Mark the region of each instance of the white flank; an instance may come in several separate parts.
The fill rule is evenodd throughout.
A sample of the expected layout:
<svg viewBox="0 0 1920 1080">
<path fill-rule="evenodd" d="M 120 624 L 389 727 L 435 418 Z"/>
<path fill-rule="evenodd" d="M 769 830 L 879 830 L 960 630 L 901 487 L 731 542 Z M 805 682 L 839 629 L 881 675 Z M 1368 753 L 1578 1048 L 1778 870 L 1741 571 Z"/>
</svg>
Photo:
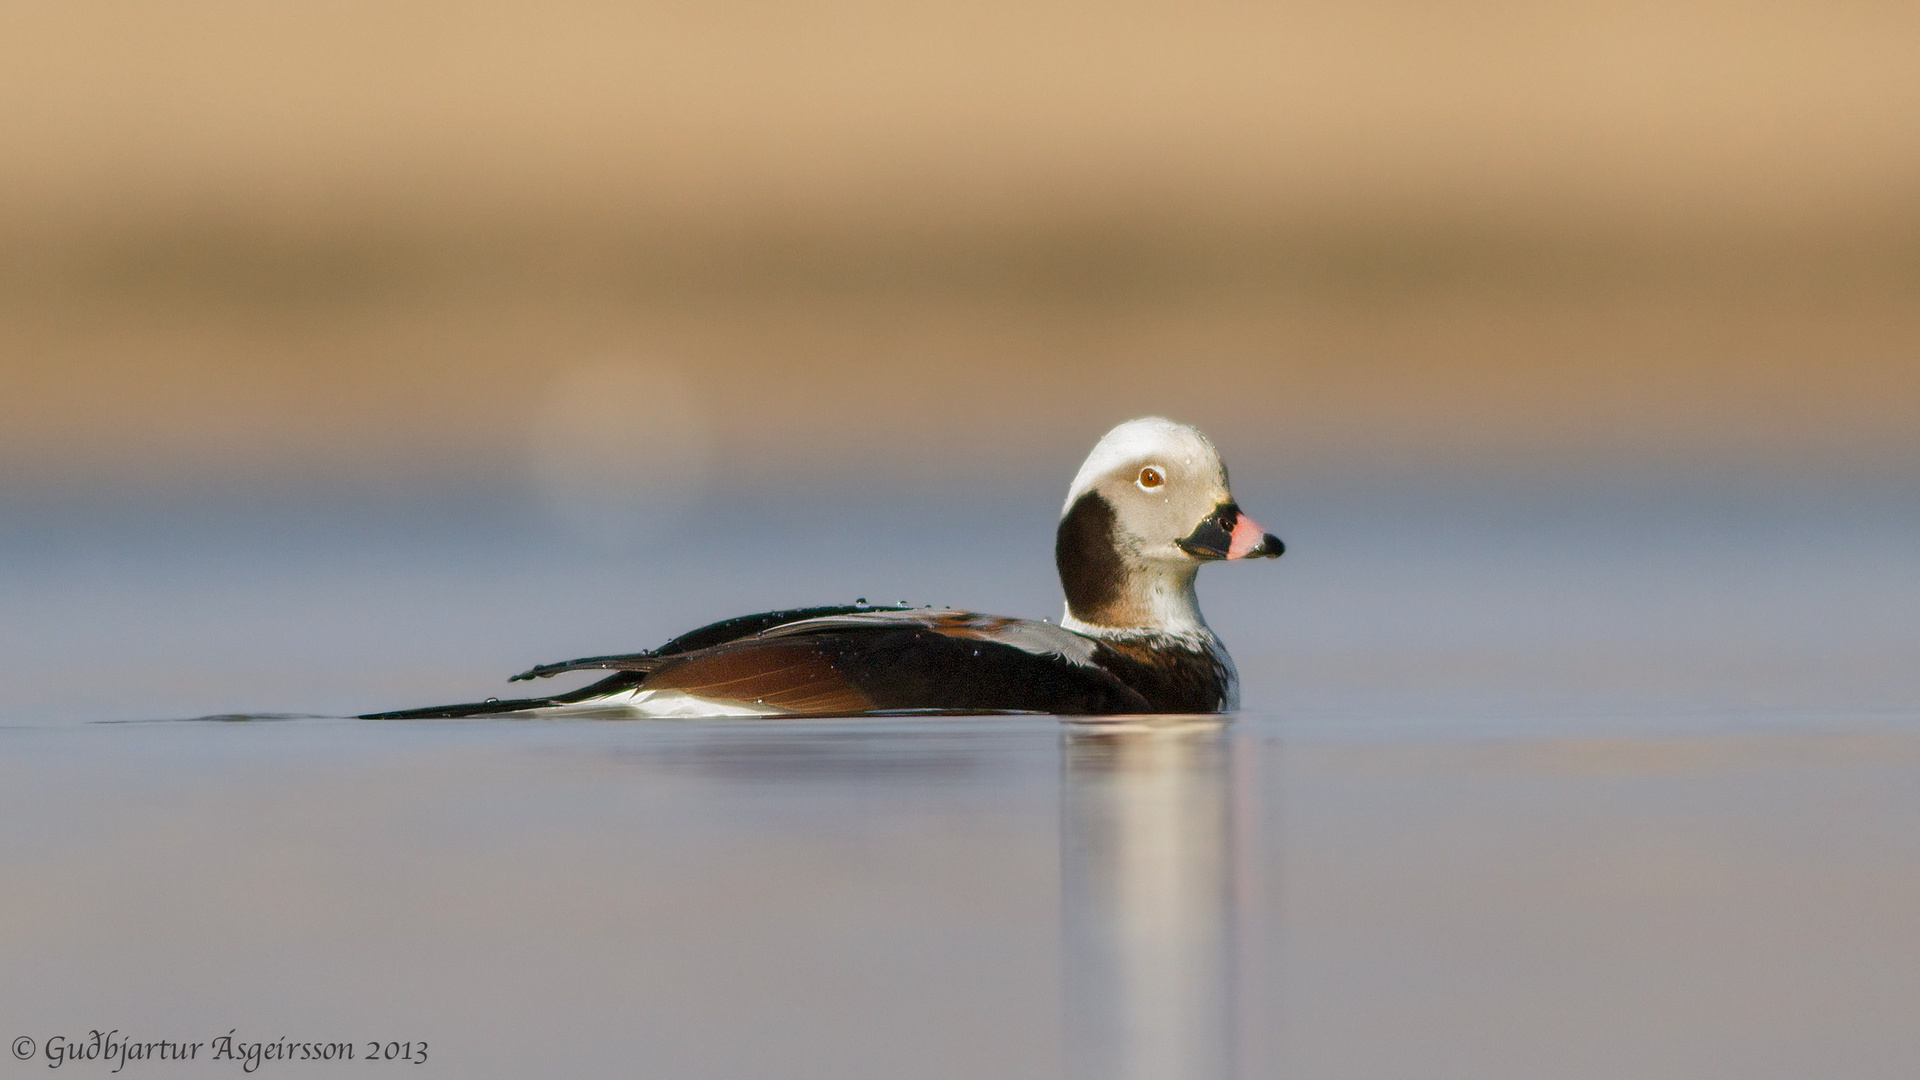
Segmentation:
<svg viewBox="0 0 1920 1080">
<path fill-rule="evenodd" d="M 779 708 L 725 699 L 704 698 L 675 689 L 652 690 L 638 688 L 580 702 L 528 710 L 544 716 L 558 718 L 698 718 L 766 716 L 783 714 Z"/>
</svg>

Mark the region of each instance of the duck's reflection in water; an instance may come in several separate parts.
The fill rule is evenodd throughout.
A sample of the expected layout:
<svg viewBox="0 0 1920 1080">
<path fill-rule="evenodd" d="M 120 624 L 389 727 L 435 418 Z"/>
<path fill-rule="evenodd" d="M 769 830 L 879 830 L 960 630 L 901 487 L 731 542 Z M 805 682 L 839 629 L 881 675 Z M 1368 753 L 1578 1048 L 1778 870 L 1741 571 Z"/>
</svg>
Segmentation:
<svg viewBox="0 0 1920 1080">
<path fill-rule="evenodd" d="M 1065 728 L 1062 828 L 1066 1075 L 1109 1080 L 1223 1080 L 1233 1074 L 1234 1034 L 1231 742 L 1219 717 L 1120 723 L 1079 723 Z"/>
</svg>

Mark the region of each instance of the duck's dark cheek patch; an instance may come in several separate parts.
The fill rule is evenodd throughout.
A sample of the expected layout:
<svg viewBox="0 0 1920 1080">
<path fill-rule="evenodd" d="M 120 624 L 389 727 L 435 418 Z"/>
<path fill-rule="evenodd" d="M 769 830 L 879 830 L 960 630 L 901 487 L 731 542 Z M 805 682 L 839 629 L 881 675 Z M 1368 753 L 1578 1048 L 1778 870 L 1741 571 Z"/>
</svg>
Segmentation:
<svg viewBox="0 0 1920 1080">
<path fill-rule="evenodd" d="M 1098 492 L 1089 492 L 1079 498 L 1060 523 L 1056 537 L 1056 563 L 1070 611 L 1077 618 L 1098 623 L 1100 614 L 1118 604 L 1122 596 L 1124 575 L 1114 536 L 1115 515 L 1111 506 Z"/>
</svg>

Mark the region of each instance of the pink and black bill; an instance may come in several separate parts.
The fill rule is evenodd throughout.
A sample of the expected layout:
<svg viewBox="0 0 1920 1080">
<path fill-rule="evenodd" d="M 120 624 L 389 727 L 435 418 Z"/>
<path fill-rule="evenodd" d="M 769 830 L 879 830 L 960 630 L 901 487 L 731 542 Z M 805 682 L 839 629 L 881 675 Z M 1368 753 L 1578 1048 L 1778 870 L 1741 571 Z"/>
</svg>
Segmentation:
<svg viewBox="0 0 1920 1080">
<path fill-rule="evenodd" d="M 1187 537 L 1176 542 L 1180 548 L 1196 558 L 1212 560 L 1254 558 L 1277 558 L 1285 551 L 1284 543 L 1242 512 L 1235 503 L 1223 503 Z"/>
</svg>

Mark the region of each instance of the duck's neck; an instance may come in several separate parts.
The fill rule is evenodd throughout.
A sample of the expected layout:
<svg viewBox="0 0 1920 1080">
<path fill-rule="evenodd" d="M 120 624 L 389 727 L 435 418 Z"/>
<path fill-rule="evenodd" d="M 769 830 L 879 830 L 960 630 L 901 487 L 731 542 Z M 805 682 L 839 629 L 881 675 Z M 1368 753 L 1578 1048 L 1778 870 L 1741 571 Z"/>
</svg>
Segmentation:
<svg viewBox="0 0 1920 1080">
<path fill-rule="evenodd" d="M 1198 564 L 1143 559 L 1116 533 L 1112 508 L 1097 494 L 1090 493 L 1077 501 L 1062 520 L 1056 537 L 1056 560 L 1067 602 L 1061 625 L 1076 632 L 1097 637 L 1139 637 L 1160 635 L 1204 644 L 1213 641 L 1199 610 L 1194 585 Z"/>
<path fill-rule="evenodd" d="M 1107 603 L 1098 605 L 1077 605 L 1070 596 L 1066 603 L 1061 626 L 1079 633 L 1097 637 L 1129 637 L 1162 636 L 1191 641 L 1198 644 L 1212 640 L 1212 635 L 1199 610 L 1194 590 L 1194 572 L 1189 568 L 1182 574 L 1136 575 L 1121 594 Z"/>
</svg>

